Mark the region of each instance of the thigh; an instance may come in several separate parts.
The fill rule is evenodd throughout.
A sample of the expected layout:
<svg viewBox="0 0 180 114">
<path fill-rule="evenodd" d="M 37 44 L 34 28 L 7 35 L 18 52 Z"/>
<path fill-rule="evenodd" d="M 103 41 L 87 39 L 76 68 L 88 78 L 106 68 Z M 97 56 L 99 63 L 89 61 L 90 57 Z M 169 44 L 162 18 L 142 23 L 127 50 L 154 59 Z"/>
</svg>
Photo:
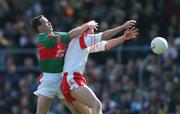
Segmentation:
<svg viewBox="0 0 180 114">
<path fill-rule="evenodd" d="M 52 103 L 53 99 L 49 98 L 45 96 L 40 95 L 38 96 L 37 109 L 36 114 L 47 114 L 49 110 Z"/>
<path fill-rule="evenodd" d="M 86 85 L 85 85 L 83 86 L 82 86 L 78 88 L 70 90 L 69 91 L 70 95 L 73 97 L 79 102 L 89 107 L 92 107 L 95 102 L 99 101 L 99 100 L 91 89 Z"/>
<path fill-rule="evenodd" d="M 91 108 L 81 103 L 76 100 L 72 102 L 73 106 L 78 110 L 79 113 L 80 111 L 80 114 L 92 114 L 91 109 Z"/>
</svg>

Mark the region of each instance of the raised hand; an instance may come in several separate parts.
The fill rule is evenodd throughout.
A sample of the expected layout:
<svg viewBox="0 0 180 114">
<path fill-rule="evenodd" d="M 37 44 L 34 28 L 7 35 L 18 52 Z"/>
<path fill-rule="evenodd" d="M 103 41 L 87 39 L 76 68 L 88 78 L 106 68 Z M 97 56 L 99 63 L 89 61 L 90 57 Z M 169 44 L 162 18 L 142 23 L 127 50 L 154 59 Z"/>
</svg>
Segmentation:
<svg viewBox="0 0 180 114">
<path fill-rule="evenodd" d="M 95 20 L 91 20 L 93 21 L 89 21 L 87 24 L 89 29 L 93 29 L 97 30 L 98 25 L 97 21 L 96 23 Z"/>
<path fill-rule="evenodd" d="M 136 24 L 136 20 L 132 20 L 128 21 L 122 25 L 123 29 L 128 29 L 132 27 Z"/>
<path fill-rule="evenodd" d="M 131 39 L 136 38 L 139 33 L 138 34 L 138 29 L 134 27 L 131 28 L 125 31 L 124 36 L 125 40 L 127 40 Z"/>
</svg>

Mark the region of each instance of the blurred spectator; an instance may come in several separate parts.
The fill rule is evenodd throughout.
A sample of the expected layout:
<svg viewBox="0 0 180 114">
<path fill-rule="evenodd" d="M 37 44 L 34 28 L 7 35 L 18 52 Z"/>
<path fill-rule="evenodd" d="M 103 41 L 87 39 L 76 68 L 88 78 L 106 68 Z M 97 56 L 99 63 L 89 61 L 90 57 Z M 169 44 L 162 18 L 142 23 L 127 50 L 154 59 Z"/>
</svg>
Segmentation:
<svg viewBox="0 0 180 114">
<path fill-rule="evenodd" d="M 13 87 L 17 88 L 17 83 L 18 83 L 20 79 L 20 75 L 18 74 L 16 70 L 16 66 L 13 64 L 9 64 L 7 67 L 7 71 L 4 76 L 4 80 L 11 83 Z"/>
<path fill-rule="evenodd" d="M 142 103 L 142 100 L 140 96 L 136 94 L 134 97 L 134 99 L 131 103 L 131 110 L 132 114 L 139 114 L 141 109 L 142 109 L 142 106 L 143 108 L 141 101 Z"/>
<path fill-rule="evenodd" d="M 180 105 L 178 105 L 180 104 L 176 105 L 176 110 L 175 114 L 180 114 Z"/>
<path fill-rule="evenodd" d="M 109 92 L 103 92 L 102 97 L 102 102 L 103 112 L 106 113 L 113 113 L 116 106 L 117 105 L 116 102 L 110 99 Z"/>
<path fill-rule="evenodd" d="M 10 42 L 6 39 L 8 38 L 4 38 L 3 33 L 4 32 L 0 31 L 0 46 L 1 48 L 10 46 Z"/>
<path fill-rule="evenodd" d="M 168 48 L 165 54 L 164 55 L 164 59 L 167 59 L 176 60 L 178 56 L 178 52 L 177 48 L 174 43 L 174 39 L 170 38 L 172 39 L 169 39 L 168 44 Z"/>
</svg>

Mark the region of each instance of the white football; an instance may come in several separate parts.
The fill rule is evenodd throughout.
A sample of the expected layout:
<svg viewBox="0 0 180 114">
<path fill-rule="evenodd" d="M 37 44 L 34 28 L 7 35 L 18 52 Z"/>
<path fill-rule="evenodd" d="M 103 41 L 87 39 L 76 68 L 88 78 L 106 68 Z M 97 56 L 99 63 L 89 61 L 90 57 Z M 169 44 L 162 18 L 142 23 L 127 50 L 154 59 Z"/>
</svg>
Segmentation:
<svg viewBox="0 0 180 114">
<path fill-rule="evenodd" d="M 167 39 L 165 39 L 161 37 L 158 37 L 154 38 L 151 42 L 151 48 L 153 52 L 157 54 L 161 54 L 165 53 L 168 48 L 168 44 L 166 40 Z"/>
</svg>

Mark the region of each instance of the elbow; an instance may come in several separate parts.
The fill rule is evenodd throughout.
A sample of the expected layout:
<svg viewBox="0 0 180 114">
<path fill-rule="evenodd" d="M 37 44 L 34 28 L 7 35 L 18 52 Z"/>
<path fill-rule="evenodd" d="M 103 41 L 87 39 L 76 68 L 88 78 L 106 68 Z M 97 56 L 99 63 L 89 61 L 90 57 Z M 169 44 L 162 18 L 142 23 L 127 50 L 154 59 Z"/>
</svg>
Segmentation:
<svg viewBox="0 0 180 114">
<path fill-rule="evenodd" d="M 70 36 L 70 39 L 74 38 L 74 33 L 71 31 L 68 32 Z"/>
<path fill-rule="evenodd" d="M 70 30 L 68 33 L 70 37 L 71 39 L 72 37 L 72 32 Z"/>
</svg>

